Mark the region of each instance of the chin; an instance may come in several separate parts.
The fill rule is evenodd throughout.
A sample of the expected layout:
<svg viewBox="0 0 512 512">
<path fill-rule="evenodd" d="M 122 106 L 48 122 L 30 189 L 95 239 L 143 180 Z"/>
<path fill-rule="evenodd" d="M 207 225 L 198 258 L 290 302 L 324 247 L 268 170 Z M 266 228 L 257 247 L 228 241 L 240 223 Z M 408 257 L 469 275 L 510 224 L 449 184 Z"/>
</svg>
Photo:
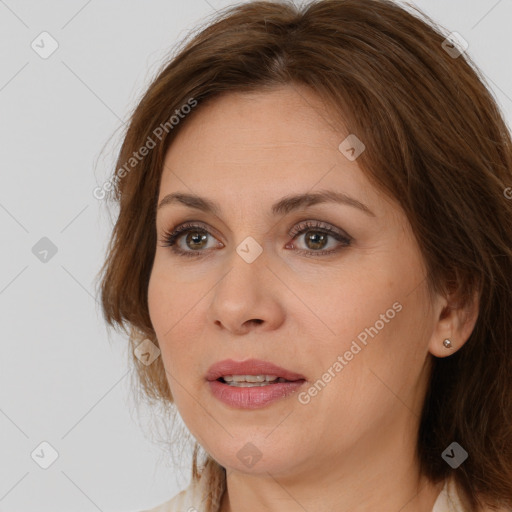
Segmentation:
<svg viewBox="0 0 512 512">
<path fill-rule="evenodd" d="M 268 432 L 259 436 L 245 436 L 242 438 L 226 438 L 225 443 L 212 443 L 214 450 L 207 450 L 217 462 L 229 471 L 234 471 L 246 474 L 259 475 L 268 475 L 269 473 L 275 476 L 287 474 L 301 462 L 297 460 L 291 460 L 289 455 L 301 451 L 298 447 L 284 445 L 280 442 L 272 442 L 268 437 Z"/>
</svg>

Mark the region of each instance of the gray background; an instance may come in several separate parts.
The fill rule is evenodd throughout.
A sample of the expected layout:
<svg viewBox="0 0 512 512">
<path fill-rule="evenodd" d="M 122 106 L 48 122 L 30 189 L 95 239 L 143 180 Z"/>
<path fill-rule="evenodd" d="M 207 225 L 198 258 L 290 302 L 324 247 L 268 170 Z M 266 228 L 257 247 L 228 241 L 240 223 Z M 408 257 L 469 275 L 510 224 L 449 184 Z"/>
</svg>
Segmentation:
<svg viewBox="0 0 512 512">
<path fill-rule="evenodd" d="M 101 265 L 112 223 L 104 202 L 93 197 L 92 190 L 110 177 L 119 144 L 122 125 L 163 60 L 186 33 L 218 9 L 235 2 L 216 0 L 153 0 L 139 1 L 101 0 L 43 1 L 0 0 L 0 234 L 0 318 L 2 350 L 0 366 L 0 511 L 137 511 L 164 502 L 188 484 L 190 460 L 187 454 L 176 468 L 158 445 L 152 441 L 133 410 L 125 339 L 113 333 L 110 340 L 95 297 L 94 279 Z M 424 0 L 413 2 L 450 31 L 458 31 L 469 43 L 468 51 L 484 73 L 509 123 L 512 116 L 512 32 L 508 23 L 512 18 L 511 0 Z M 48 458 L 50 450 L 38 447 L 45 440 L 59 453 L 55 463 L 43 470 L 30 455 L 36 448 Z M 58 248 L 41 262 L 31 249 L 45 236 Z M 41 51 L 50 49 L 50 40 L 38 37 L 46 30 L 60 47 L 45 60 L 30 46 L 35 39 Z"/>
</svg>

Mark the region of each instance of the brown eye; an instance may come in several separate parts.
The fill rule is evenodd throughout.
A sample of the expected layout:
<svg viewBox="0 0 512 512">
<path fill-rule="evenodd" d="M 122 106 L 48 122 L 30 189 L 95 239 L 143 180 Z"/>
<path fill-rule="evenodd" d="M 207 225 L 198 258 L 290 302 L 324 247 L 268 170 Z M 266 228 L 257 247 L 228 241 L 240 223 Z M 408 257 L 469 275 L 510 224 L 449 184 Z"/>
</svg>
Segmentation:
<svg viewBox="0 0 512 512">
<path fill-rule="evenodd" d="M 161 246 L 166 247 L 171 247 L 174 252 L 180 255 L 193 256 L 200 256 L 204 251 L 207 246 L 208 238 L 211 234 L 205 228 L 200 225 L 190 224 L 183 224 L 172 231 L 165 233 L 162 241 Z M 182 237 L 184 237 L 184 244 L 188 249 L 181 248 L 179 242 Z"/>
<path fill-rule="evenodd" d="M 324 250 L 330 237 L 336 240 L 335 247 L 340 245 L 346 246 L 350 245 L 352 239 L 347 235 L 340 231 L 336 230 L 329 225 L 326 225 L 317 221 L 308 221 L 300 224 L 288 234 L 295 239 L 302 235 L 306 235 L 304 243 L 309 250 L 299 250 L 299 251 L 313 256 L 331 254 L 338 251 L 338 247 L 333 250 Z"/>
<path fill-rule="evenodd" d="M 353 239 L 343 232 L 318 221 L 307 221 L 296 226 L 289 234 L 294 240 L 300 236 L 305 234 L 305 244 L 309 250 L 298 249 L 297 252 L 301 254 L 317 256 L 332 254 L 339 251 L 340 247 L 348 247 Z M 165 233 L 161 244 L 164 247 L 171 247 L 172 251 L 181 256 L 199 257 L 208 252 L 207 248 L 208 238 L 211 234 L 204 225 L 194 224 L 187 223 L 177 227 L 172 231 Z M 335 239 L 334 249 L 328 250 L 323 249 L 328 245 L 329 238 Z M 184 237 L 184 247 L 179 244 L 182 237 Z M 224 245 L 218 241 L 216 247 Z"/>
</svg>

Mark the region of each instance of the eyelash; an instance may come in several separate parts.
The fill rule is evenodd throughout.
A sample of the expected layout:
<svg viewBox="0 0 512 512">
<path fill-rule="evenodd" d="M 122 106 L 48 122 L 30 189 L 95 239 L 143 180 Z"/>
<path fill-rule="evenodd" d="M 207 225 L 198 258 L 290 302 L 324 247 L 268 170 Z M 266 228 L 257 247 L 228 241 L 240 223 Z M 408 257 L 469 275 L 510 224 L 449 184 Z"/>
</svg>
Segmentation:
<svg viewBox="0 0 512 512">
<path fill-rule="evenodd" d="M 185 223 L 170 231 L 165 231 L 161 243 L 161 247 L 171 247 L 172 251 L 180 256 L 189 257 L 201 257 L 205 251 L 199 251 L 183 250 L 176 246 L 176 242 L 182 235 L 192 231 L 196 231 L 200 233 L 210 234 L 208 230 L 202 225 L 190 223 Z M 349 246 L 353 239 L 341 233 L 329 226 L 317 221 L 306 221 L 299 224 L 287 234 L 293 239 L 309 231 L 314 231 L 328 235 L 341 242 L 343 247 Z M 318 256 L 329 255 L 339 251 L 341 249 L 337 248 L 329 251 L 316 251 L 298 250 L 299 254 L 304 254 L 308 256 Z"/>
</svg>

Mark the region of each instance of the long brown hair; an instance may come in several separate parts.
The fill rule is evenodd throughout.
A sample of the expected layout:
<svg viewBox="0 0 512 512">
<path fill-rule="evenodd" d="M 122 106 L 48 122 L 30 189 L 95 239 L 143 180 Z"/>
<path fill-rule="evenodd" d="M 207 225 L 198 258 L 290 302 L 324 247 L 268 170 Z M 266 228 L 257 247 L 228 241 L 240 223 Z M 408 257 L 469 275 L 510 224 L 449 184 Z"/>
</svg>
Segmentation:
<svg viewBox="0 0 512 512">
<path fill-rule="evenodd" d="M 227 9 L 184 44 L 159 72 L 131 116 L 110 186 L 111 200 L 120 206 L 101 276 L 102 309 L 108 324 L 129 331 L 132 351 L 145 337 L 158 344 L 148 313 L 147 289 L 156 247 L 155 211 L 164 156 L 178 131 L 205 101 L 233 91 L 250 91 L 285 85 L 307 85 L 332 106 L 332 121 L 342 120 L 348 133 L 357 134 L 367 148 L 357 160 L 363 172 L 375 186 L 400 203 L 409 220 L 427 266 L 429 290 L 441 293 L 456 290 L 461 308 L 470 303 L 476 292 L 480 302 L 477 324 L 465 345 L 450 357 L 433 359 L 431 378 L 422 413 L 417 445 L 421 472 L 436 483 L 452 475 L 472 507 L 512 505 L 512 193 L 512 143 L 509 131 L 487 83 L 467 52 L 457 55 L 446 41 L 449 32 L 413 6 L 400 6 L 389 0 L 317 0 L 300 8 L 285 2 L 254 1 Z M 160 357 L 148 367 L 133 357 L 138 381 L 146 397 L 172 405 L 173 401 Z M 225 488 L 225 470 L 207 454 L 203 471 L 208 474 L 210 494 L 207 510 L 216 511 Z M 467 460 L 454 471 L 440 455 L 455 440 L 470 454 Z M 155 146 L 136 163 L 129 159 L 151 139 Z M 175 124 L 168 121 L 195 101 L 195 106 Z M 193 461 L 193 480 L 199 479 L 196 444 Z"/>
</svg>

